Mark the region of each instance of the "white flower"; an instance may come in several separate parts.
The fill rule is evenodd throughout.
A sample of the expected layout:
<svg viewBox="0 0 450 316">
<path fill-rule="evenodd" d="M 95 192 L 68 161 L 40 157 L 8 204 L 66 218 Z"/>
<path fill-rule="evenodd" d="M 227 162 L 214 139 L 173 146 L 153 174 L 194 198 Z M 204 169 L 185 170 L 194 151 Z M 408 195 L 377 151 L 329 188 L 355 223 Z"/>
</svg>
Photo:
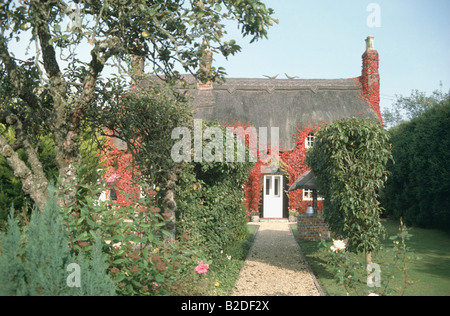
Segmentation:
<svg viewBox="0 0 450 316">
<path fill-rule="evenodd" d="M 345 244 L 342 240 L 333 240 L 333 246 L 330 247 L 331 251 L 338 252 L 340 250 L 345 250 L 346 245 Z"/>
</svg>

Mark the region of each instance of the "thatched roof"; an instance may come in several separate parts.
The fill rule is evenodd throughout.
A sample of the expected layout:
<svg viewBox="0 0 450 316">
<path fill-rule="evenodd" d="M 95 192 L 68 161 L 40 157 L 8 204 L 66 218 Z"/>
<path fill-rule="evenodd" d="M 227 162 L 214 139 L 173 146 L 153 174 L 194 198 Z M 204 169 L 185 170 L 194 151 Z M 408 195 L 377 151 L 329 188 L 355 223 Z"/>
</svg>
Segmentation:
<svg viewBox="0 0 450 316">
<path fill-rule="evenodd" d="M 296 146 L 293 136 L 297 131 L 298 127 L 302 128 L 310 122 L 325 122 L 329 123 L 340 118 L 357 116 L 362 117 L 368 117 L 378 120 L 377 115 L 369 103 L 364 100 L 358 78 L 329 80 L 325 79 L 315 79 L 311 80 L 301 79 L 245 79 L 228 78 L 224 84 L 213 84 L 211 89 L 197 89 L 192 92 L 194 96 L 194 102 L 196 109 L 196 118 L 231 123 L 237 121 L 244 124 L 250 123 L 257 128 L 262 127 L 267 127 L 270 135 L 270 127 L 279 127 L 280 151 L 291 150 Z"/>
<path fill-rule="evenodd" d="M 315 190 L 317 189 L 316 180 L 314 173 L 313 174 L 312 170 L 306 172 L 292 184 L 290 188 L 289 187 L 289 192 L 294 191 L 300 189 L 306 189 Z"/>
</svg>

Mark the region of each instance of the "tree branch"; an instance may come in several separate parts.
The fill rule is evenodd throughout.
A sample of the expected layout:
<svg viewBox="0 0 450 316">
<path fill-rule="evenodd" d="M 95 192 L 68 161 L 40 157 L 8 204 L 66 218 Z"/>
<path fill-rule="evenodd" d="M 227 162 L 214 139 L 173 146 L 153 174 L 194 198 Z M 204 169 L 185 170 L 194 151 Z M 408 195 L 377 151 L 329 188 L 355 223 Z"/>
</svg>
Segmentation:
<svg viewBox="0 0 450 316">
<path fill-rule="evenodd" d="M 7 45 L 7 39 L 0 33 L 0 59 L 3 63 L 10 79 L 14 87 L 19 98 L 26 102 L 30 107 L 40 112 L 40 107 L 41 103 L 39 99 L 29 88 L 26 84 L 24 79 L 20 72 L 19 68 L 12 57 L 10 56 Z"/>
<path fill-rule="evenodd" d="M 29 167 L 20 158 L 17 152 L 12 149 L 12 148 L 2 136 L 0 136 L 0 153 L 6 160 L 8 164 L 14 171 L 14 175 L 22 181 L 22 187 L 25 194 L 29 194 L 34 201 L 36 202 L 39 209 L 42 210 L 44 209 L 47 199 L 47 190 L 48 182 L 46 178 L 42 178 L 38 176 L 33 174 Z"/>
<path fill-rule="evenodd" d="M 96 42 L 94 48 L 91 52 L 92 59 L 89 65 L 89 74 L 82 85 L 83 87 L 83 91 L 81 96 L 77 101 L 74 112 L 72 113 L 69 131 L 77 131 L 84 113 L 95 98 L 95 90 L 96 82 L 100 73 L 102 72 L 108 59 L 121 52 L 122 48 L 118 39 L 113 38 L 103 41 Z"/>
<path fill-rule="evenodd" d="M 44 5 L 40 4 L 40 2 L 35 3 L 37 14 L 37 19 L 36 30 L 40 43 L 41 48 L 44 67 L 50 80 L 53 78 L 58 77 L 62 78 L 62 77 L 58 62 L 56 58 L 56 53 L 51 41 L 52 39 L 49 28 L 49 17 L 47 13 L 48 8 Z"/>
<path fill-rule="evenodd" d="M 46 176 L 42 164 L 39 159 L 36 151 L 32 145 L 30 141 L 29 137 L 24 130 L 23 125 L 19 118 L 13 114 L 7 117 L 6 121 L 10 126 L 14 128 L 17 141 L 17 144 L 20 144 L 22 148 L 24 148 L 26 154 L 33 174 L 45 180 Z"/>
</svg>

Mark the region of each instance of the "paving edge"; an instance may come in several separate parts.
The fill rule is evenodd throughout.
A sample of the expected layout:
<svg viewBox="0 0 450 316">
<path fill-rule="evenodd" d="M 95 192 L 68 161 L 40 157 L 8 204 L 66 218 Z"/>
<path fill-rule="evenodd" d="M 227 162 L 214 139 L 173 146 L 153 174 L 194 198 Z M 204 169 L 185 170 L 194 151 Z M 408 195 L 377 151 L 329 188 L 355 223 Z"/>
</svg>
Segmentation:
<svg viewBox="0 0 450 316">
<path fill-rule="evenodd" d="M 322 296 L 327 296 L 326 292 L 325 291 L 320 284 L 317 279 L 312 268 L 309 263 L 301 247 L 297 241 L 294 234 L 292 230 L 291 224 L 288 224 L 293 239 L 298 248 L 299 252 L 301 256 L 304 261 L 308 271 L 309 272 L 318 291 L 321 297 Z"/>
<path fill-rule="evenodd" d="M 256 237 L 258 233 L 260 228 L 260 224 L 259 223 L 255 223 L 251 225 L 258 226 L 256 230 L 253 235 L 252 244 L 248 250 L 248 252 L 246 258 L 245 258 L 243 267 L 240 270 L 238 276 L 232 289 L 232 293 L 234 296 L 235 292 L 236 284 L 240 278 L 245 266 L 246 266 L 246 262 L 248 259 L 252 251 L 255 244 Z"/>
</svg>

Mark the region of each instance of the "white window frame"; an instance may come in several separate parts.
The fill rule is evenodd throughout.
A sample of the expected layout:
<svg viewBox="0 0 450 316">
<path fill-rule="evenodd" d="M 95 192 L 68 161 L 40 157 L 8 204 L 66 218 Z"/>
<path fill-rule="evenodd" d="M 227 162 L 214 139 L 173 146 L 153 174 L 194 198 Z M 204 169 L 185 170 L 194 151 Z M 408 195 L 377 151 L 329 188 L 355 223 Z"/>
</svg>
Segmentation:
<svg viewBox="0 0 450 316">
<path fill-rule="evenodd" d="M 302 196 L 302 200 L 305 201 L 313 201 L 313 190 L 307 189 L 303 189 Z M 318 193 L 318 202 L 319 200 L 321 201 L 323 200 L 323 196 L 322 198 Z"/>
<path fill-rule="evenodd" d="M 310 132 L 306 138 L 305 141 L 305 148 L 308 149 L 312 147 L 314 143 L 316 137 L 315 137 L 314 133 Z"/>
</svg>

